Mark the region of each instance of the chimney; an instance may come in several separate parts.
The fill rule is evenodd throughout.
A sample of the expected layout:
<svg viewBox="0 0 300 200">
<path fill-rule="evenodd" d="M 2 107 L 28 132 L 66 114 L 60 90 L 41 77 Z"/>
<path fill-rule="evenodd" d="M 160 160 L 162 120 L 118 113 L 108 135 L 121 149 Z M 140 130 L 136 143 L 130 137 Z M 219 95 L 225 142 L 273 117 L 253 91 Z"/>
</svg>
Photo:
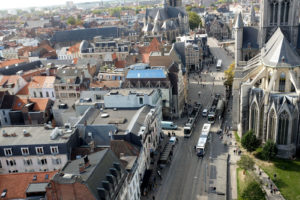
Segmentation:
<svg viewBox="0 0 300 200">
<path fill-rule="evenodd" d="M 84 163 L 80 163 L 79 166 L 79 173 L 81 174 L 85 172 L 85 167 Z"/>
</svg>

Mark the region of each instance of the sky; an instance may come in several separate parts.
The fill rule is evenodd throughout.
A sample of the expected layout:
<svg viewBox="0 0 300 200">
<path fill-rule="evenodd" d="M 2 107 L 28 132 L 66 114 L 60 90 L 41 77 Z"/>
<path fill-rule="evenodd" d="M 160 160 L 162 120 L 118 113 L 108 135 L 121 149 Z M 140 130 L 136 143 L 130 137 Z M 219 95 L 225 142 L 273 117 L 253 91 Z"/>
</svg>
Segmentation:
<svg viewBox="0 0 300 200">
<path fill-rule="evenodd" d="M 65 4 L 67 0 L 1 0 L 1 4 L 0 8 L 1 10 L 8 9 L 18 8 L 37 7 L 41 7 L 55 5 L 65 5 Z M 93 2 L 97 1 L 99 2 L 101 0 L 73 0 L 74 3 L 87 2 Z"/>
</svg>

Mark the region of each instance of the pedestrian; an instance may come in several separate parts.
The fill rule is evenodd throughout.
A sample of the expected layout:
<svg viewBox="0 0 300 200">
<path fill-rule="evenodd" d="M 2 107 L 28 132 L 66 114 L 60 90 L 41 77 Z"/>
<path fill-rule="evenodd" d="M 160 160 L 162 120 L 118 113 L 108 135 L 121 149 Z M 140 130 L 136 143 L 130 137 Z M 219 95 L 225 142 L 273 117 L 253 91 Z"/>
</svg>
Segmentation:
<svg viewBox="0 0 300 200">
<path fill-rule="evenodd" d="M 234 154 L 236 154 L 236 150 L 234 148 Z"/>
<path fill-rule="evenodd" d="M 194 149 L 196 152 L 196 145 L 194 145 Z"/>
<path fill-rule="evenodd" d="M 155 196 L 153 196 L 152 199 L 155 200 Z"/>
<path fill-rule="evenodd" d="M 176 138 L 176 142 L 178 143 L 178 138 Z"/>
<path fill-rule="evenodd" d="M 169 131 L 168 133 L 168 137 L 171 137 L 171 135 Z"/>
</svg>

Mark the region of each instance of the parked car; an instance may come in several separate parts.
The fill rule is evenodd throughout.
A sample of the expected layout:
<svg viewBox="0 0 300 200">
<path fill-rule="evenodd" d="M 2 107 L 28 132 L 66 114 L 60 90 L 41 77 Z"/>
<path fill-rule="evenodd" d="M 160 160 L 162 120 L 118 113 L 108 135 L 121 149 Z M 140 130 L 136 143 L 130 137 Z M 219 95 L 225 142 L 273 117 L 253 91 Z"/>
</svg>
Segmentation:
<svg viewBox="0 0 300 200">
<path fill-rule="evenodd" d="M 161 128 L 163 129 L 172 130 L 176 130 L 178 128 L 177 125 L 170 121 L 161 121 Z"/>
<path fill-rule="evenodd" d="M 208 109 L 203 109 L 202 114 L 203 117 L 207 117 L 208 113 Z"/>
</svg>

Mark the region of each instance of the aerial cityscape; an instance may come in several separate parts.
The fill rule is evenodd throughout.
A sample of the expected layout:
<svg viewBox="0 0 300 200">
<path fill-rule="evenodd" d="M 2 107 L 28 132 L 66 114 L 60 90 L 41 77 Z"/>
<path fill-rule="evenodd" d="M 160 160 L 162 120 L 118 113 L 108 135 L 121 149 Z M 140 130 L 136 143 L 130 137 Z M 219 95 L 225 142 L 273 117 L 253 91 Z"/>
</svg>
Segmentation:
<svg viewBox="0 0 300 200">
<path fill-rule="evenodd" d="M 300 200 L 300 0 L 295 0 L 113 0 L 75 0 L 29 1 L 12 0 L 1 3 L 0 14 L 0 186 L 1 200 L 19 199 L 34 200 L 285 200 Z"/>
</svg>

